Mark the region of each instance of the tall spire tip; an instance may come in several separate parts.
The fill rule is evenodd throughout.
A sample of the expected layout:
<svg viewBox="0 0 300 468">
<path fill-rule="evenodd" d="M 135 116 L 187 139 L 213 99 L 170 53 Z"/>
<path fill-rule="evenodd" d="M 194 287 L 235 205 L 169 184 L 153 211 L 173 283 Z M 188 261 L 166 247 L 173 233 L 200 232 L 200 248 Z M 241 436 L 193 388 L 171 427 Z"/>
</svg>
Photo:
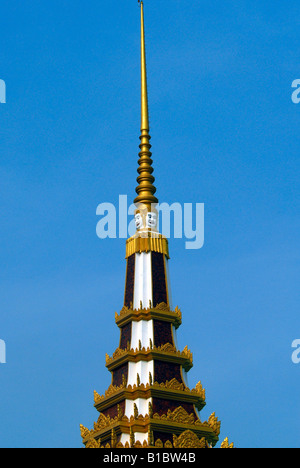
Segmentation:
<svg viewBox="0 0 300 468">
<path fill-rule="evenodd" d="M 139 174 L 137 181 L 139 185 L 136 189 L 137 196 L 134 201 L 135 204 L 142 204 L 146 206 L 148 211 L 151 212 L 151 204 L 158 204 L 158 199 L 154 196 L 156 189 L 153 184 L 155 180 L 152 174 L 153 172 L 152 162 L 150 148 L 149 122 L 148 101 L 147 81 L 146 58 L 145 35 L 143 0 L 138 0 L 141 7 L 141 134 L 140 138 L 141 142 L 140 146 L 138 174 Z"/>
</svg>

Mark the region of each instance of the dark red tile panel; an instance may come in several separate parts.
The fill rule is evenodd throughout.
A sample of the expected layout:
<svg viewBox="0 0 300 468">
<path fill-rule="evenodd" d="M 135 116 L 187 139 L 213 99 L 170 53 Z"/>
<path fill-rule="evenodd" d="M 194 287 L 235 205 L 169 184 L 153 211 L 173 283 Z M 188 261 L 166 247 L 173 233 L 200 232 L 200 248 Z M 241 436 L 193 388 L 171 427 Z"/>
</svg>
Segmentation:
<svg viewBox="0 0 300 468">
<path fill-rule="evenodd" d="M 114 418 L 118 416 L 118 405 L 111 406 L 113 407 L 108 408 L 102 412 L 105 417 L 109 416 L 110 418 Z M 123 400 L 123 401 L 119 403 L 120 408 L 123 415 L 125 414 L 125 400 Z"/>
<path fill-rule="evenodd" d="M 172 326 L 170 323 L 156 320 L 153 321 L 154 331 L 154 345 L 157 347 L 161 346 L 168 343 L 174 345 L 172 331 Z"/>
<path fill-rule="evenodd" d="M 181 406 L 182 407 L 186 410 L 188 414 L 192 414 L 195 416 L 194 408 L 193 404 L 188 403 L 184 403 L 180 401 L 170 400 L 163 399 L 154 397 L 153 400 L 153 413 L 158 413 L 160 416 L 164 414 L 167 414 L 168 410 L 171 410 L 172 412 L 176 409 Z"/>
<path fill-rule="evenodd" d="M 124 304 L 129 308 L 131 307 L 129 306 L 133 303 L 134 291 L 134 285 L 135 263 L 135 254 L 132 254 L 127 260 L 126 282 L 125 287 L 125 297 Z"/>
<path fill-rule="evenodd" d="M 113 385 L 117 386 L 121 386 L 123 382 L 122 377 L 124 374 L 127 384 L 128 376 L 128 363 L 127 363 L 122 366 L 121 366 L 117 369 L 113 371 Z"/>
<path fill-rule="evenodd" d="M 152 274 L 153 296 L 153 301 L 154 307 L 159 304 L 163 302 L 168 303 L 167 292 L 164 259 L 164 254 L 159 253 L 155 252 L 152 252 Z"/>
<path fill-rule="evenodd" d="M 177 382 L 184 383 L 182 382 L 181 371 L 181 366 L 178 364 L 174 364 L 166 362 L 160 361 L 154 361 L 154 381 L 161 383 L 168 381 L 170 381 L 174 378 L 175 378 L 179 381 Z"/>
<path fill-rule="evenodd" d="M 129 323 L 121 328 L 120 347 L 120 349 L 126 349 L 127 347 L 127 346 L 128 341 L 130 345 L 131 341 L 131 336 L 132 326 L 132 322 Z"/>
</svg>

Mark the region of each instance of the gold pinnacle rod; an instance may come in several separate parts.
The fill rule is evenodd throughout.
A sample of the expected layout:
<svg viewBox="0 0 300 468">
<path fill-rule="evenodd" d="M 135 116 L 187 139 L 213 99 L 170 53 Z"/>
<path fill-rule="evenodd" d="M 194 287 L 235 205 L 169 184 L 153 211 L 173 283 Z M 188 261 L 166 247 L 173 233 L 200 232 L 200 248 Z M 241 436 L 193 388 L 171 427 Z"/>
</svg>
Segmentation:
<svg viewBox="0 0 300 468">
<path fill-rule="evenodd" d="M 149 131 L 149 124 L 148 101 L 147 79 L 146 62 L 146 58 L 145 39 L 144 16 L 144 11 L 143 2 L 141 2 L 141 85 L 142 83 L 141 90 L 141 101 L 142 105 L 141 110 L 141 131 L 145 130 Z"/>
<path fill-rule="evenodd" d="M 144 205 L 148 211 L 151 211 L 151 205 L 158 203 L 158 199 L 154 196 L 156 189 L 153 184 L 155 180 L 152 174 L 153 172 L 152 162 L 150 149 L 151 149 L 149 130 L 148 96 L 147 83 L 146 56 L 145 38 L 144 17 L 144 9 L 143 2 L 140 2 L 141 8 L 141 134 L 140 139 L 141 141 L 140 146 L 138 174 L 139 174 L 137 181 L 139 185 L 136 188 L 137 196 L 134 201 L 135 204 Z"/>
</svg>

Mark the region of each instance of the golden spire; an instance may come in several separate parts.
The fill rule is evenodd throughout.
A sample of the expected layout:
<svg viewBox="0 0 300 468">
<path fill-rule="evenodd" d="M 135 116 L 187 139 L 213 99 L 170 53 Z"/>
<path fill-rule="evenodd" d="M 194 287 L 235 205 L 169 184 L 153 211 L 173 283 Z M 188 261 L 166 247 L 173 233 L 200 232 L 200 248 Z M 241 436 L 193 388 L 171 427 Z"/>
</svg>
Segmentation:
<svg viewBox="0 0 300 468">
<path fill-rule="evenodd" d="M 148 103 L 147 79 L 146 63 L 146 59 L 145 36 L 144 19 L 143 6 L 143 2 L 141 2 L 141 131 L 145 130 L 149 131 L 149 126 Z"/>
<path fill-rule="evenodd" d="M 152 154 L 150 151 L 151 147 L 150 143 L 149 126 L 148 99 L 147 82 L 146 59 L 145 37 L 144 20 L 144 6 L 142 1 L 139 1 L 141 6 L 141 133 L 140 140 L 141 140 L 139 157 L 140 158 L 138 162 L 139 166 L 137 170 L 139 174 L 137 178 L 138 186 L 136 189 L 137 196 L 134 201 L 135 204 L 145 204 L 147 211 L 151 211 L 151 204 L 158 204 L 158 199 L 154 196 L 156 189 L 153 184 L 155 180 L 153 176 L 152 160 L 151 158 Z"/>
</svg>

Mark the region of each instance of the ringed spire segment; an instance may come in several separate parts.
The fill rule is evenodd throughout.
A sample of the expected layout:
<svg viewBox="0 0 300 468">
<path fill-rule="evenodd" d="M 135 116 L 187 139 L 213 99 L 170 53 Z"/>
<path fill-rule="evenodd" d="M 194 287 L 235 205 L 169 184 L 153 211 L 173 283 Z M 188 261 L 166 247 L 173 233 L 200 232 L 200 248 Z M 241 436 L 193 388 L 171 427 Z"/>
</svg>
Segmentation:
<svg viewBox="0 0 300 468">
<path fill-rule="evenodd" d="M 138 186 L 136 189 L 137 196 L 134 201 L 138 209 L 142 204 L 147 211 L 148 212 L 153 211 L 153 207 L 158 203 L 158 199 L 153 195 L 157 192 L 154 183 L 155 179 L 152 174 L 153 170 L 152 164 L 153 162 L 151 158 L 152 154 L 150 151 L 151 148 L 149 130 L 149 114 L 148 97 L 147 78 L 146 55 L 145 37 L 144 16 L 144 5 L 142 1 L 139 1 L 141 8 L 141 122 L 140 149 L 138 165 L 139 166 L 137 171 L 139 175 L 137 178 Z"/>
</svg>

